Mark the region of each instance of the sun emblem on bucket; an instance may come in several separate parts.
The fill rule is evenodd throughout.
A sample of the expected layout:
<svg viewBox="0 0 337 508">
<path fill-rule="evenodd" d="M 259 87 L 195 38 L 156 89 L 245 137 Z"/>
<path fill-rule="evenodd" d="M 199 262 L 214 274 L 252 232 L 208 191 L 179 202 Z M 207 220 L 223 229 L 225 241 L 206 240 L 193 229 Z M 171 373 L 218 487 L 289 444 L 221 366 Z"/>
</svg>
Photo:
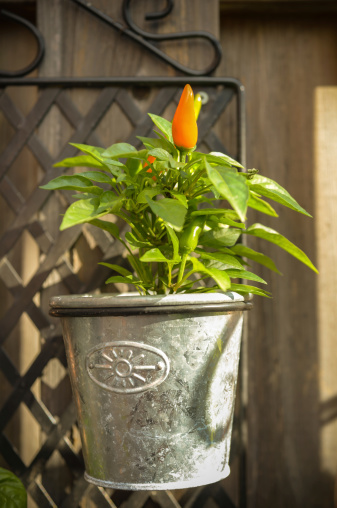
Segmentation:
<svg viewBox="0 0 337 508">
<path fill-rule="evenodd" d="M 170 365 L 169 359 L 165 353 L 159 349 L 149 345 L 128 341 L 115 341 L 97 346 L 88 353 L 86 359 L 86 370 L 92 380 L 97 384 L 107 390 L 118 393 L 131 393 L 140 392 L 155 387 L 164 381 L 169 373 Z"/>
</svg>

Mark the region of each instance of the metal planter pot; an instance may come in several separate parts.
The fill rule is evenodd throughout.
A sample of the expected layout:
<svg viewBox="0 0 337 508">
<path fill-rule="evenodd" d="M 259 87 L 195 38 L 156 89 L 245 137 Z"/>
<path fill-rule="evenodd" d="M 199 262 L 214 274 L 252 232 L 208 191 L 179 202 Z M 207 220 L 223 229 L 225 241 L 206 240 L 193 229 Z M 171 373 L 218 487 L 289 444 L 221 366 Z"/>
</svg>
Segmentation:
<svg viewBox="0 0 337 508">
<path fill-rule="evenodd" d="M 234 293 L 208 293 L 210 294 L 154 296 L 107 295 L 59 296 L 51 300 L 51 314 L 62 318 L 63 331 L 74 398 L 76 403 L 86 469 L 85 477 L 90 482 L 100 486 L 131 490 L 150 490 L 188 488 L 215 482 L 229 475 L 228 463 L 243 318 L 243 312 L 252 306 L 248 299 Z"/>
</svg>

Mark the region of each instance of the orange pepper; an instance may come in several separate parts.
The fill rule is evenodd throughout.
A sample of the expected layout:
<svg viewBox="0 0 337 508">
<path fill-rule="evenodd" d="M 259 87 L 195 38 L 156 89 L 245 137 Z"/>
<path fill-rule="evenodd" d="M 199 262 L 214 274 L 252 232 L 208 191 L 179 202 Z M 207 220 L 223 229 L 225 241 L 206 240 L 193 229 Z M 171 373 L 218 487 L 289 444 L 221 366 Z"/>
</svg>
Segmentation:
<svg viewBox="0 0 337 508">
<path fill-rule="evenodd" d="M 172 122 L 172 134 L 174 142 L 177 148 L 186 150 L 191 149 L 197 144 L 198 132 L 194 106 L 194 95 L 191 87 L 188 83 L 184 88 Z"/>
</svg>

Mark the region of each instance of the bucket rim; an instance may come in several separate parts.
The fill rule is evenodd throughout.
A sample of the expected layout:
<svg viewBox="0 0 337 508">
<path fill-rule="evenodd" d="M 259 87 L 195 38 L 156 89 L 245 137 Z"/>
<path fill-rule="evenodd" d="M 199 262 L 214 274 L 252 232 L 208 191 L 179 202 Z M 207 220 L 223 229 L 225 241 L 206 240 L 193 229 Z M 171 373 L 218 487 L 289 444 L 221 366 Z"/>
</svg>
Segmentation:
<svg viewBox="0 0 337 508">
<path fill-rule="evenodd" d="M 244 296 L 234 292 L 219 292 L 199 294 L 149 295 L 143 296 L 135 293 L 105 294 L 63 295 L 53 297 L 50 300 L 50 314 L 57 317 L 68 316 L 76 317 L 114 315 L 168 314 L 176 313 L 215 312 L 222 312 L 240 310 L 249 310 L 252 306 L 251 300 L 253 295 L 249 294 Z"/>
<path fill-rule="evenodd" d="M 89 309 L 96 308 L 127 307 L 169 306 L 213 304 L 219 304 L 241 302 L 247 302 L 252 300 L 252 295 L 250 294 L 244 296 L 234 292 L 229 291 L 227 292 L 220 292 L 197 294 L 189 293 L 191 294 L 151 295 L 140 295 L 137 293 L 120 293 L 84 294 L 62 295 L 55 296 L 50 299 L 49 304 L 51 308 L 85 308 Z"/>
</svg>

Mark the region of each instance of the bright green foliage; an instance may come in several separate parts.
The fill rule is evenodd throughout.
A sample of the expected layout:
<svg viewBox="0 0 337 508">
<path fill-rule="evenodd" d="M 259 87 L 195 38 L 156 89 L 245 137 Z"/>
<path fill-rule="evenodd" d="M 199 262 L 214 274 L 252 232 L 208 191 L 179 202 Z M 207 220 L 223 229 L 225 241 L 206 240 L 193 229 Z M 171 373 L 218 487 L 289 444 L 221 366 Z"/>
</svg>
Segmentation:
<svg viewBox="0 0 337 508">
<path fill-rule="evenodd" d="M 66 211 L 61 226 L 62 230 L 78 224 L 89 223 L 106 231 L 123 244 L 128 252 L 129 270 L 118 266 L 106 264 L 113 272 L 107 283 L 123 282 L 134 286 L 142 294 L 161 294 L 185 292 L 234 291 L 244 294 L 251 293 L 268 297 L 270 293 L 257 287 L 240 283 L 242 279 L 261 284 L 266 282 L 250 270 L 250 260 L 279 273 L 273 261 L 265 255 L 241 244 L 240 239 L 243 234 L 257 237 L 277 245 L 313 270 L 317 271 L 304 252 L 276 231 L 259 224 L 246 227 L 247 210 L 251 208 L 271 217 L 278 216 L 268 199 L 305 215 L 309 215 L 284 188 L 272 180 L 257 174 L 256 170 L 243 171 L 242 165 L 224 154 L 218 153 L 205 154 L 197 151 L 181 152 L 173 144 L 171 122 L 156 115 L 150 114 L 156 128 L 156 137 L 139 137 L 145 148 L 139 150 L 127 143 L 117 143 L 107 149 L 79 144 L 73 145 L 85 154 L 62 160 L 56 167 L 87 167 L 89 171 L 59 176 L 42 188 L 50 190 L 74 190 L 76 199 Z M 111 220 L 112 215 L 125 222 L 127 231 L 122 232 Z M 205 279 L 213 279 L 214 286 L 200 283 Z M 223 207 L 218 204 L 219 198 L 223 200 Z"/>
<path fill-rule="evenodd" d="M 22 483 L 13 473 L 6 469 L 0 467 L 0 506 L 4 508 L 27 508 L 27 494 L 25 489 Z"/>
</svg>

